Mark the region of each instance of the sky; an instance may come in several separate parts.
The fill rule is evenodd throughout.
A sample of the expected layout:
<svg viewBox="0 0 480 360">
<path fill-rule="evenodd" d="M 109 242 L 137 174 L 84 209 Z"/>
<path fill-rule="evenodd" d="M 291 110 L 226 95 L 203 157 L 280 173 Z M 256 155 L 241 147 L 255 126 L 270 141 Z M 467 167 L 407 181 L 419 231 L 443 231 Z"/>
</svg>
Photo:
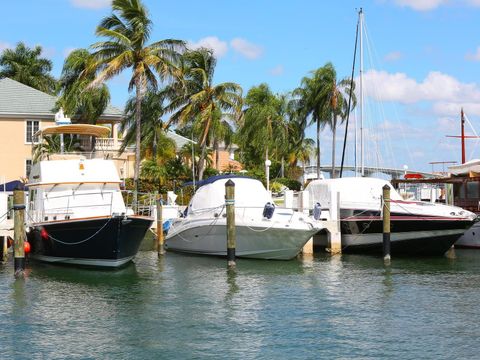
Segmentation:
<svg viewBox="0 0 480 360">
<path fill-rule="evenodd" d="M 330 61 L 336 67 L 338 80 L 351 76 L 355 35 L 359 9 L 363 7 L 365 30 L 363 37 L 364 60 L 363 77 L 364 88 L 363 135 L 365 166 L 408 167 L 409 171 L 442 171 L 447 165 L 433 165 L 429 162 L 461 161 L 460 140 L 445 135 L 460 135 L 460 109 L 464 108 L 467 118 L 466 134 L 474 135 L 480 132 L 480 0 L 321 0 L 259 0 L 230 1 L 226 0 L 168 2 L 159 0 L 143 0 L 153 21 L 152 41 L 170 38 L 186 40 L 191 48 L 202 46 L 211 47 L 218 59 L 215 77 L 215 83 L 231 81 L 241 85 L 245 94 L 253 86 L 266 82 L 275 93 L 286 93 L 299 86 L 302 78 Z M 44 56 L 54 61 L 53 76 L 60 76 L 65 57 L 75 48 L 87 48 L 100 39 L 95 36 L 95 29 L 101 19 L 111 13 L 110 0 L 32 0 L 2 1 L 3 15 L 0 24 L 0 51 L 22 41 L 30 46 L 42 45 Z M 360 163 L 360 111 L 358 105 L 351 118 L 346 155 L 346 164 Z M 130 95 L 127 90 L 129 73 L 125 72 L 109 82 L 113 104 L 121 108 Z M 332 132 L 328 127 L 321 134 L 322 164 L 331 164 Z M 480 157 L 480 141 L 471 138 L 467 143 L 467 160 Z M 336 163 L 340 161 L 344 130 L 342 125 L 337 131 L 336 148 Z M 307 137 L 316 138 L 315 129 L 307 128 Z M 359 75 L 357 58 L 356 82 Z"/>
</svg>

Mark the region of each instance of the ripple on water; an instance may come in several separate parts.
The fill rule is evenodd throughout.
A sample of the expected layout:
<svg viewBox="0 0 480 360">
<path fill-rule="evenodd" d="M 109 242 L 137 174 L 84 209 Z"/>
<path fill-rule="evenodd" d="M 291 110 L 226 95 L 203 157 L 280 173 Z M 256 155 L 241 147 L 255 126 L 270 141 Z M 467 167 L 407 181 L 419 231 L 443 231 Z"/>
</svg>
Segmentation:
<svg viewBox="0 0 480 360">
<path fill-rule="evenodd" d="M 154 252 L 141 252 L 132 264 L 118 271 L 91 270 L 31 264 L 26 280 L 14 280 L 11 264 L 0 267 L 0 343 L 3 358 L 222 358 L 226 357 L 242 359 L 273 358 L 475 358 L 478 353 L 480 282 L 480 252 L 460 252 L 455 260 L 443 258 L 393 259 L 391 267 L 385 268 L 380 258 L 345 254 L 340 257 L 317 256 L 310 260 L 295 260 L 284 262 L 238 259 L 236 271 L 227 271 L 225 259 L 182 255 L 170 253 L 160 260 Z"/>
</svg>

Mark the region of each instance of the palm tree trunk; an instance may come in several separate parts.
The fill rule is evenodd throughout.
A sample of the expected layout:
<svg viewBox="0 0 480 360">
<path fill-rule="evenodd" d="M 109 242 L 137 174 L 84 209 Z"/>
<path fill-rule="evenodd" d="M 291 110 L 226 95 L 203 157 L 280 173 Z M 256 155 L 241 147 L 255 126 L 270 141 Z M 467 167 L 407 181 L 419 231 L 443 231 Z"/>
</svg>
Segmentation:
<svg viewBox="0 0 480 360">
<path fill-rule="evenodd" d="M 335 151 L 336 133 L 337 115 L 333 115 L 334 117 L 334 119 L 332 125 L 332 178 L 336 178 L 336 174 L 335 173 L 336 169 L 335 162 L 335 157 L 336 153 Z"/>
<path fill-rule="evenodd" d="M 199 177 L 198 175 L 199 180 L 203 180 L 204 166 L 206 154 L 206 148 L 207 146 L 205 141 L 204 144 L 203 143 L 201 153 L 198 164 L 198 169 Z"/>
<path fill-rule="evenodd" d="M 152 148 L 153 152 L 153 160 L 156 161 L 157 155 L 157 131 L 158 130 L 154 129 L 154 136 Z"/>
<path fill-rule="evenodd" d="M 317 119 L 316 124 L 317 122 L 317 137 L 316 141 L 317 151 L 317 179 L 320 179 L 320 119 Z"/>
<path fill-rule="evenodd" d="M 281 178 L 284 178 L 285 176 L 285 168 L 284 159 L 282 156 L 281 163 Z"/>
<path fill-rule="evenodd" d="M 219 144 L 217 138 L 216 140 L 215 138 L 213 146 L 214 144 L 215 158 L 215 166 L 217 171 L 220 171 L 219 160 L 220 160 L 219 151 Z"/>
<path fill-rule="evenodd" d="M 135 208 L 136 205 L 139 187 L 139 176 L 140 166 L 141 158 L 140 160 L 141 148 L 141 107 L 143 92 L 143 80 L 138 76 L 135 80 L 136 94 L 135 115 L 136 137 L 135 155 L 134 176 L 134 186 L 135 186 L 133 199 Z"/>
</svg>

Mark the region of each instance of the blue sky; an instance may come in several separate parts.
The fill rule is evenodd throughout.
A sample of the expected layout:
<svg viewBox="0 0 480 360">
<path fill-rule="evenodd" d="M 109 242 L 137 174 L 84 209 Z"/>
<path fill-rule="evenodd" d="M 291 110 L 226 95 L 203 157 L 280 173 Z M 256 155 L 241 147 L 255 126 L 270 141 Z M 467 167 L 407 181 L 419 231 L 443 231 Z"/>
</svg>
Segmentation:
<svg viewBox="0 0 480 360">
<path fill-rule="evenodd" d="M 186 0 L 181 2 L 144 0 L 154 22 L 152 40 L 175 38 L 188 41 L 192 47 L 202 45 L 212 47 L 218 58 L 216 82 L 231 81 L 239 83 L 246 93 L 251 86 L 265 82 L 276 92 L 289 92 L 299 85 L 302 77 L 330 60 L 336 67 L 339 79 L 350 75 L 358 8 L 363 7 L 368 38 L 365 42 L 365 87 L 366 99 L 364 123 L 366 164 L 399 167 L 407 164 L 410 169 L 431 170 L 431 161 L 460 161 L 460 140 L 444 137 L 459 134 L 459 115 L 462 105 L 474 129 L 467 128 L 468 133 L 480 132 L 480 0 L 392 0 L 330 1 L 300 0 L 293 2 L 276 0 L 238 1 L 216 0 L 204 2 Z M 60 75 L 64 58 L 72 49 L 89 46 L 97 40 L 94 31 L 101 18 L 110 14 L 109 0 L 23 0 L 4 2 L 0 29 L 0 50 L 24 41 L 31 46 L 39 44 L 44 48 L 44 55 L 54 61 L 54 76 Z M 113 105 L 122 106 L 129 95 L 127 91 L 128 73 L 109 82 Z M 322 134 L 322 164 L 331 163 L 331 130 L 325 129 Z M 467 140 L 467 159 L 480 157 L 478 140 Z M 353 146 L 348 146 L 347 163 L 354 162 Z M 337 151 L 339 155 L 343 131 L 341 127 L 338 132 Z M 308 129 L 307 135 L 314 138 L 314 129 Z M 351 118 L 359 118 L 358 111 Z M 438 166 L 433 170 L 443 170 Z"/>
</svg>

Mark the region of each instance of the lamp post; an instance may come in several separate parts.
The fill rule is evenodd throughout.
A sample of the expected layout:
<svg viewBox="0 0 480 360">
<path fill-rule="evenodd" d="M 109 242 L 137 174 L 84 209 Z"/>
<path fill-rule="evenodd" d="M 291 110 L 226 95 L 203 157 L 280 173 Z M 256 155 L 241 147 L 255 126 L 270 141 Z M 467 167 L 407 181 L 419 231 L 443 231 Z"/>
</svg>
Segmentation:
<svg viewBox="0 0 480 360">
<path fill-rule="evenodd" d="M 265 160 L 266 173 L 265 171 L 266 177 L 266 185 L 267 191 L 270 191 L 269 186 L 269 170 L 271 165 L 271 161 L 268 159 Z"/>
</svg>

